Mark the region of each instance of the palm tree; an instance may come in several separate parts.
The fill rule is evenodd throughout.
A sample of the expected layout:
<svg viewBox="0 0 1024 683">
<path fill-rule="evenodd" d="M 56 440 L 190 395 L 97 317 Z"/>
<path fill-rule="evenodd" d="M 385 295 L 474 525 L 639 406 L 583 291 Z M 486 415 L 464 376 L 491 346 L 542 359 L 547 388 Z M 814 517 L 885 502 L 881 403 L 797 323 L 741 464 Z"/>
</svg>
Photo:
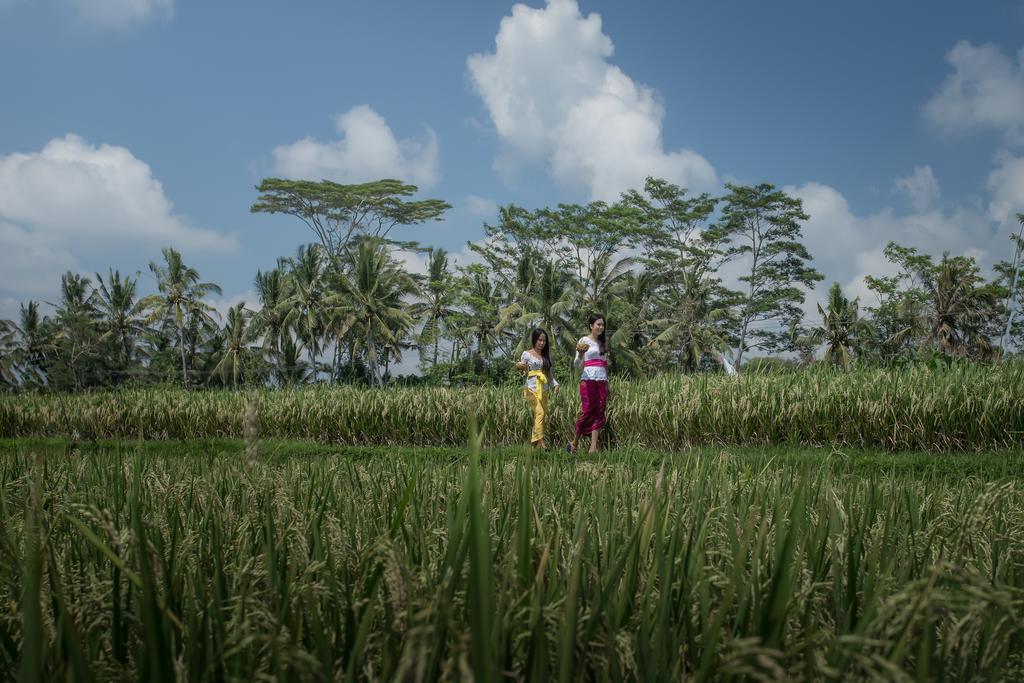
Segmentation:
<svg viewBox="0 0 1024 683">
<path fill-rule="evenodd" d="M 54 348 L 50 334 L 49 319 L 40 316 L 38 303 L 31 300 L 20 306 L 19 324 L 13 328 L 15 344 L 21 358 L 20 378 L 22 382 L 31 386 L 43 386 L 46 382 L 48 361 Z"/>
<path fill-rule="evenodd" d="M 314 382 L 317 375 L 317 358 L 321 350 L 321 343 L 325 325 L 327 291 L 325 285 L 325 272 L 326 260 L 323 253 L 323 248 L 316 244 L 300 246 L 295 258 L 288 261 L 289 269 L 285 297 L 281 304 L 284 311 L 283 321 L 285 326 L 295 331 L 310 356 Z"/>
<path fill-rule="evenodd" d="M 16 387 L 21 383 L 24 361 L 23 354 L 17 343 L 17 326 L 10 320 L 0 320 L 0 386 Z"/>
<path fill-rule="evenodd" d="M 303 384 L 309 381 L 312 373 L 310 364 L 301 358 L 301 348 L 290 334 L 285 333 L 281 341 L 279 359 L 274 368 L 274 377 L 278 384 L 283 385 Z"/>
<path fill-rule="evenodd" d="M 90 279 L 70 272 L 61 276 L 61 300 L 56 306 L 54 321 L 56 333 L 54 337 L 56 357 L 60 364 L 60 369 L 70 377 L 73 390 L 79 390 L 95 378 L 98 340 L 97 328 L 98 316 Z"/>
<path fill-rule="evenodd" d="M 652 272 L 646 269 L 637 274 L 629 273 L 616 287 L 616 297 L 617 305 L 615 315 L 616 327 L 609 340 L 609 345 L 615 360 L 616 371 L 635 376 L 643 374 L 649 354 L 646 354 L 655 336 L 655 326 L 658 321 L 656 313 L 656 290 L 660 279 Z"/>
<path fill-rule="evenodd" d="M 826 347 L 823 359 L 826 363 L 847 367 L 859 349 L 861 340 L 870 330 L 868 323 L 859 317 L 859 298 L 849 299 L 843 295 L 839 282 L 834 282 L 829 291 L 827 310 L 818 303 L 817 308 L 822 321 L 820 325 L 812 328 L 809 338 L 817 344 L 825 343 Z"/>
<path fill-rule="evenodd" d="M 258 271 L 253 284 L 261 307 L 250 319 L 250 327 L 253 338 L 262 338 L 262 348 L 275 359 L 275 365 L 279 366 L 284 339 L 290 339 L 285 322 L 285 312 L 286 276 L 282 268 L 278 267 L 265 273 Z"/>
<path fill-rule="evenodd" d="M 380 385 L 379 367 L 382 361 L 401 359 L 401 340 L 415 323 L 402 299 L 417 294 L 416 282 L 391 257 L 385 244 L 379 240 L 363 239 L 357 245 L 346 273 L 337 275 L 334 280 L 335 293 L 328 298 L 327 304 L 340 328 L 353 331 L 361 341 L 361 349 L 365 354 L 372 384 Z M 381 348 L 387 357 L 381 357 Z"/>
<path fill-rule="evenodd" d="M 501 318 L 496 326 L 499 331 L 512 327 L 522 330 L 526 333 L 520 343 L 525 343 L 532 329 L 539 326 L 548 331 L 550 348 L 554 350 L 560 342 L 571 346 L 572 316 L 574 309 L 571 287 L 568 274 L 554 262 L 545 259 L 540 262 L 538 271 L 530 276 L 527 287 L 509 293 L 511 302 L 501 310 Z"/>
<path fill-rule="evenodd" d="M 654 323 L 663 329 L 653 340 L 654 345 L 666 344 L 678 352 L 684 371 L 693 372 L 699 368 L 705 355 L 709 354 L 721 360 L 723 351 L 728 345 L 725 327 L 730 311 L 726 297 L 728 292 L 717 281 L 703 277 L 695 271 L 686 271 L 681 273 L 671 298 L 666 307 L 669 316 Z"/>
<path fill-rule="evenodd" d="M 479 264 L 472 264 L 466 268 L 463 280 L 464 284 L 464 294 L 463 303 L 465 310 L 464 315 L 460 315 L 461 328 L 459 332 L 465 337 L 469 353 L 471 372 L 481 374 L 485 363 L 493 353 L 496 337 L 499 331 L 499 310 L 501 303 L 500 289 L 491 281 L 487 270 Z"/>
<path fill-rule="evenodd" d="M 433 349 L 430 366 L 434 367 L 438 364 L 439 347 L 444 328 L 451 317 L 455 313 L 458 293 L 458 288 L 450 270 L 447 253 L 444 249 L 434 248 L 429 251 L 428 272 L 422 289 L 421 300 L 411 308 L 412 315 L 422 321 L 423 325 L 419 337 L 421 363 L 424 358 L 424 350 L 431 345 Z"/>
<path fill-rule="evenodd" d="M 135 297 L 137 280 L 125 276 L 122 280 L 119 271 L 109 271 L 107 282 L 100 275 L 96 275 L 99 286 L 95 290 L 95 301 L 100 320 L 101 335 L 100 340 L 114 345 L 117 350 L 121 369 L 128 369 L 132 361 L 137 339 L 141 337 L 146 329 L 143 317 L 145 310 L 143 303 Z"/>
<path fill-rule="evenodd" d="M 964 257 L 950 257 L 945 253 L 942 259 L 923 282 L 923 288 L 927 296 L 928 308 L 926 315 L 926 343 L 934 343 L 942 352 L 952 355 L 966 356 L 971 351 L 984 354 L 991 350 L 991 346 L 981 329 L 993 318 L 998 301 L 997 290 L 990 285 L 980 285 L 983 281 L 978 272 L 978 267 L 972 258 Z"/>
<path fill-rule="evenodd" d="M 142 304 L 145 308 L 153 310 L 148 322 L 161 321 L 165 324 L 172 324 L 177 333 L 181 359 L 182 379 L 184 385 L 188 386 L 188 372 L 186 350 L 186 334 L 191 333 L 194 338 L 202 327 L 217 325 L 210 313 L 214 312 L 214 308 L 202 300 L 210 293 L 221 294 L 221 289 L 217 284 L 200 282 L 200 276 L 197 270 L 184 264 L 180 253 L 168 246 L 162 250 L 165 266 L 150 261 L 149 267 L 156 278 L 159 293 L 144 298 Z"/>
<path fill-rule="evenodd" d="M 228 309 L 226 324 L 222 331 L 224 342 L 224 347 L 219 360 L 211 372 L 210 377 L 218 374 L 223 384 L 228 384 L 229 376 L 231 387 L 237 387 L 249 360 L 250 350 L 247 344 L 251 337 L 249 329 L 249 313 L 245 308 L 244 301 Z"/>
<path fill-rule="evenodd" d="M 613 262 L 611 252 L 598 255 L 593 261 L 583 282 L 578 283 L 580 290 L 580 301 L 584 311 L 603 312 L 607 313 L 611 306 L 615 288 L 626 276 L 637 262 L 633 257 L 626 257 Z"/>
</svg>

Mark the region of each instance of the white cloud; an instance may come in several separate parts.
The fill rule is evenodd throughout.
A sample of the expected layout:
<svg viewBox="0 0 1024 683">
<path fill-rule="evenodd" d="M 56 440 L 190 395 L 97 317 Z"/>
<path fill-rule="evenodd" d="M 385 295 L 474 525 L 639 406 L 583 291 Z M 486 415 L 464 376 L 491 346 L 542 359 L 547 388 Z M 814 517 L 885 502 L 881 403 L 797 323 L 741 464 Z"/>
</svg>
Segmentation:
<svg viewBox="0 0 1024 683">
<path fill-rule="evenodd" d="M 222 325 L 226 322 L 229 310 L 240 303 L 244 304 L 245 308 L 251 311 L 255 312 L 261 309 L 258 296 L 254 290 L 250 289 L 246 291 L 229 297 L 219 296 L 211 296 L 206 298 L 206 302 L 214 308 L 216 313 L 215 319 L 219 320 Z"/>
<path fill-rule="evenodd" d="M 498 210 L 498 206 L 495 201 L 473 195 L 468 195 L 464 201 L 465 207 L 468 212 L 475 216 L 486 219 L 493 219 L 497 214 Z"/>
<path fill-rule="evenodd" d="M 562 184 L 584 186 L 595 199 L 613 200 L 625 189 L 641 187 L 646 175 L 660 176 L 690 188 L 709 189 L 717 183 L 716 172 L 708 161 L 692 150 L 665 151 L 662 138 L 663 106 L 653 89 L 636 82 L 607 61 L 614 49 L 610 38 L 603 33 L 599 14 L 581 15 L 576 0 L 549 0 L 546 7 L 540 9 L 517 3 L 501 22 L 493 53 L 471 55 L 467 61 L 472 84 L 483 100 L 504 148 L 495 165 L 503 173 L 522 163 L 547 162 L 555 179 Z"/>
<path fill-rule="evenodd" d="M 1003 224 L 1017 224 L 1016 213 L 1024 213 L 1024 157 L 1004 157 L 999 165 L 990 175 L 988 179 L 988 187 L 991 194 L 991 201 L 989 207 L 989 214 L 993 220 Z"/>
<path fill-rule="evenodd" d="M 429 254 L 410 251 L 398 251 L 395 255 L 397 259 L 410 274 L 426 275 L 429 271 Z M 457 251 L 448 251 L 447 255 L 449 263 L 449 269 L 453 271 L 457 268 L 466 266 L 475 263 L 481 263 L 483 259 L 466 244 Z"/>
<path fill-rule="evenodd" d="M 101 28 L 124 29 L 158 20 L 171 20 L 174 15 L 174 0 L 68 0 L 84 20 Z"/>
<path fill-rule="evenodd" d="M 235 247 L 235 239 L 214 231 L 194 227 L 176 213 L 148 165 L 125 148 L 111 145 L 93 146 L 75 134 L 49 141 L 39 152 L 0 155 L 0 295 L 39 296 L 54 290 L 61 272 L 80 269 L 78 257 L 85 252 L 137 246 L 224 250 Z"/>
<path fill-rule="evenodd" d="M 947 212 L 929 209 L 900 214 L 888 207 L 871 215 L 857 215 L 851 209 L 845 197 L 835 188 L 812 182 L 801 186 L 783 188 L 803 201 L 804 209 L 810 216 L 803 229 L 804 241 L 814 258 L 813 264 L 825 277 L 810 297 L 805 309 L 811 317 L 817 316 L 814 304 L 825 300 L 828 288 L 834 280 L 840 282 L 848 296 L 860 296 L 862 305 L 876 305 L 876 300 L 863 281 L 865 275 L 893 275 L 896 269 L 884 258 L 883 249 L 889 241 L 917 248 L 919 252 L 938 257 L 947 251 L 954 255 L 973 255 L 983 267 L 988 267 L 1003 254 L 1005 237 L 992 231 L 991 223 L 982 211 L 965 207 L 957 207 Z"/>
<path fill-rule="evenodd" d="M 173 207 L 148 165 L 123 147 L 108 145 L 93 146 L 74 133 L 50 141 L 38 152 L 12 154 L 0 157 L 0 217 L 31 228 L 34 232 L 56 237 L 113 243 L 125 240 L 213 249 L 226 249 L 234 246 L 234 240 L 214 231 L 192 227 L 180 216 L 173 213 Z"/>
<path fill-rule="evenodd" d="M 897 178 L 895 182 L 896 189 L 908 197 L 915 211 L 922 212 L 932 207 L 939 199 L 941 194 L 938 182 L 930 166 L 917 166 L 911 176 Z"/>
<path fill-rule="evenodd" d="M 52 240 L 42 239 L 37 235 L 11 223 L 0 221 L 0 290 L 4 290 L 31 298 L 38 298 L 50 295 L 54 292 L 60 274 L 68 271 L 79 272 L 79 261 L 67 249 Z"/>
<path fill-rule="evenodd" d="M 334 122 L 341 139 L 323 143 L 308 137 L 290 144 L 276 147 L 273 151 L 275 172 L 287 178 L 316 180 L 327 179 L 345 183 L 358 183 L 384 178 L 394 178 L 426 188 L 435 184 L 439 178 L 438 161 L 438 143 L 436 134 L 429 127 L 423 140 L 398 140 L 385 120 L 369 106 L 361 105 L 337 116 Z"/>
<path fill-rule="evenodd" d="M 929 120 L 941 130 L 949 132 L 983 129 L 994 129 L 1004 132 L 1010 141 L 1019 142 L 1024 141 L 1024 48 L 1019 51 L 1016 64 L 995 45 L 987 44 L 976 46 L 962 40 L 955 45 L 945 57 L 954 70 L 946 79 L 939 90 L 926 105 L 925 112 Z"/>
</svg>

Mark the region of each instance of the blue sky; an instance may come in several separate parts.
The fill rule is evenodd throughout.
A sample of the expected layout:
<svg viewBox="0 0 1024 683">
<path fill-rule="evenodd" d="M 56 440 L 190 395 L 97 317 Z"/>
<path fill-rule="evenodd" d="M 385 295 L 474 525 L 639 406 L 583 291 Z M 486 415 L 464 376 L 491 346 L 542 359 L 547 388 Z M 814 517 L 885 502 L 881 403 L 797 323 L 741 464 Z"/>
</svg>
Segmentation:
<svg viewBox="0 0 1024 683">
<path fill-rule="evenodd" d="M 252 276 L 313 237 L 294 219 L 249 214 L 259 179 L 276 174 L 353 181 L 400 175 L 455 206 L 446 220 L 405 234 L 459 253 L 503 203 L 537 206 L 613 197 L 651 172 L 697 190 L 720 191 L 723 182 L 772 182 L 803 198 L 810 214 L 806 239 L 825 277 L 862 294 L 862 274 L 885 272 L 880 250 L 890 238 L 931 251 L 975 254 L 984 265 L 1005 257 L 1014 213 L 1024 208 L 1024 1 L 918 3 L 554 1 L 515 5 L 507 2 L 187 2 L 183 0 L 0 0 L 0 317 L 13 317 L 18 301 L 55 298 L 60 272 L 143 271 L 143 288 L 151 287 L 147 266 L 168 243 L 224 289 L 222 304 L 252 297 Z"/>
</svg>

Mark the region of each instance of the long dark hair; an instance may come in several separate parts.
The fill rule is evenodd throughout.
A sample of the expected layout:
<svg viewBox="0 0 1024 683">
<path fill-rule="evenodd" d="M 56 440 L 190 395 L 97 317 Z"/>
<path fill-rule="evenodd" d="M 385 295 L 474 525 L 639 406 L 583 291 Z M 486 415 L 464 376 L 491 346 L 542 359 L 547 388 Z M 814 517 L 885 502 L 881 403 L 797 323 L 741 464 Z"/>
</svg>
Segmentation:
<svg viewBox="0 0 1024 683">
<path fill-rule="evenodd" d="M 597 320 L 605 320 L 605 328 L 596 340 L 598 342 L 599 350 L 602 355 L 606 354 L 607 350 L 606 331 L 607 333 L 607 320 L 604 315 L 597 313 L 592 313 L 588 319 L 588 334 L 590 329 Z"/>
<path fill-rule="evenodd" d="M 551 369 L 552 365 L 549 353 L 551 338 L 545 329 L 541 328 L 535 328 L 531 335 L 531 349 L 535 349 L 537 341 L 542 333 L 545 337 L 546 342 L 544 347 L 540 352 L 542 360 L 542 366 L 545 373 L 550 379 L 551 375 Z"/>
</svg>

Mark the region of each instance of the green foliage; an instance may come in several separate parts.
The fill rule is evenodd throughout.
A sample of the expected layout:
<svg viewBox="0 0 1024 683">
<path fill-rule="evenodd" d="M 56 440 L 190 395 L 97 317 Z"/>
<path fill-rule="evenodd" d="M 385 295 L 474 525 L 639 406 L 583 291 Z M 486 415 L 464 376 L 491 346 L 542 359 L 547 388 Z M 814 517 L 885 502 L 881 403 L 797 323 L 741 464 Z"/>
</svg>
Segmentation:
<svg viewBox="0 0 1024 683">
<path fill-rule="evenodd" d="M 791 349 L 789 335 L 764 323 L 780 323 L 787 329 L 798 323 L 802 316 L 800 307 L 805 300 L 805 291 L 810 289 L 824 277 L 810 266 L 811 256 L 801 242 L 801 222 L 810 218 L 803 210 L 801 201 L 765 183 L 755 186 L 725 185 L 729 192 L 723 199 L 722 215 L 713 230 L 718 239 L 730 243 L 724 254 L 726 259 L 742 261 L 744 274 L 738 279 L 746 286 L 739 307 L 738 319 L 736 365 L 740 367 L 745 351 L 759 349 L 770 352 Z"/>
<path fill-rule="evenodd" d="M 297 217 L 313 231 L 330 260 L 334 260 L 346 256 L 353 238 L 368 237 L 387 239 L 395 225 L 412 225 L 440 219 L 451 206 L 442 200 L 434 199 L 408 201 L 404 199 L 415 194 L 418 188 L 395 179 L 383 179 L 367 183 L 345 185 L 326 180 L 318 181 L 266 178 L 256 188 L 261 194 L 249 209 L 254 213 L 280 213 Z"/>
<path fill-rule="evenodd" d="M 554 679 L 607 680 L 932 680 L 1019 680 L 1024 673 L 1021 621 L 1024 611 L 1024 470 L 1015 454 L 977 454 L 964 458 L 825 451 L 706 449 L 675 455 L 639 450 L 620 451 L 591 459 L 470 448 L 419 450 L 338 450 L 251 438 L 241 444 L 0 444 L 0 591 L 6 598 L 0 617 L 0 670 L 32 680 L 349 680 Z"/>
<path fill-rule="evenodd" d="M 796 370 L 792 361 L 754 358 L 749 371 L 737 376 L 705 374 L 624 381 L 613 377 L 607 434 L 610 444 L 678 450 L 701 444 L 767 445 L 771 444 L 842 445 L 890 450 L 968 450 L 1024 446 L 1024 369 L 1019 362 L 985 366 L 961 360 L 939 365 L 920 364 L 891 369 L 854 368 L 840 374 L 827 367 Z M 463 388 L 425 387 L 370 389 L 350 386 L 193 392 L 164 388 L 58 395 L 0 396 L 0 436 L 79 434 L 83 438 L 136 438 L 141 432 L 161 438 L 192 439 L 242 434 L 245 405 L 254 399 L 261 407 L 261 430 L 267 435 L 349 445 L 456 445 L 461 443 L 464 420 L 475 411 L 491 420 L 486 435 L 491 445 L 523 443 L 531 420 L 512 366 L 494 365 L 492 381 L 504 381 L 504 386 L 472 386 L 471 376 Z M 579 398 L 570 386 L 549 399 L 549 431 L 569 436 L 579 410 Z"/>
<path fill-rule="evenodd" d="M 139 299 L 137 278 L 112 271 L 94 280 L 67 273 L 52 315 L 43 315 L 36 301 L 23 304 L 20 321 L 0 321 L 0 386 L 6 391 L 83 391 L 99 387 L 175 383 L 185 386 L 289 385 L 320 382 L 390 386 L 393 366 L 416 352 L 424 382 L 435 386 L 496 385 L 516 381 L 512 365 L 536 326 L 548 330 L 556 376 L 572 381 L 572 345 L 586 330 L 587 315 L 600 311 L 607 323 L 613 375 L 636 378 L 724 371 L 765 354 L 788 354 L 785 363 L 811 365 L 822 351 L 826 364 L 891 366 L 941 355 L 987 362 L 1010 357 L 1024 346 L 1024 320 L 1015 315 L 1024 302 L 1017 261 L 996 263 L 992 281 L 986 281 L 973 258 L 945 255 L 939 260 L 893 243 L 884 252 L 898 270 L 896 276 L 864 278 L 878 305 L 863 308 L 833 288 L 814 321 L 803 319 L 806 292 L 821 279 L 801 241 L 805 215 L 800 201 L 769 185 L 727 186 L 727 196 L 694 195 L 664 180 L 648 177 L 642 191 L 630 190 L 614 203 L 565 204 L 533 211 L 512 205 L 500 208 L 495 224 L 485 224 L 486 239 L 468 246 L 483 262 L 457 267 L 445 251 L 391 239 L 392 228 L 440 219 L 449 206 L 440 200 L 411 200 L 417 188 L 389 179 L 357 185 L 266 178 L 253 212 L 293 214 L 306 222 L 319 238 L 255 277 L 253 310 L 238 307 L 222 321 L 208 298 L 221 292 L 168 246 L 160 263 L 149 263 L 159 291 Z M 417 252 L 427 254 L 426 274 L 412 273 L 406 265 Z M 726 265 L 739 275 L 736 281 L 723 279 Z"/>
</svg>

